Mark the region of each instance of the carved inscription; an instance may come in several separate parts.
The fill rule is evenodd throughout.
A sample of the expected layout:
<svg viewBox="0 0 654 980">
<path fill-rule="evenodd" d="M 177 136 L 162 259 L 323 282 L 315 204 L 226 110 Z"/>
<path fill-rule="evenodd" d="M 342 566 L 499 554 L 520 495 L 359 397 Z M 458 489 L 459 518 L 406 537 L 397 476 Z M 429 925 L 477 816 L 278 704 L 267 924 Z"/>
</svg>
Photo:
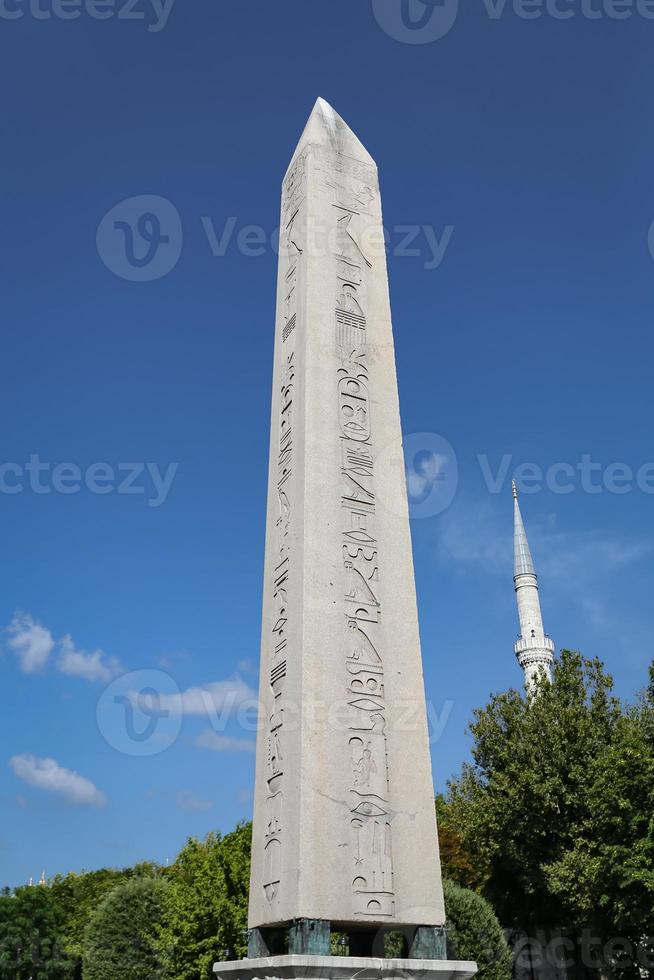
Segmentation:
<svg viewBox="0 0 654 980">
<path fill-rule="evenodd" d="M 278 907 L 282 885 L 282 857 L 285 831 L 284 808 L 284 785 L 286 771 L 284 718 L 289 672 L 293 666 L 293 652 L 289 648 L 289 596 L 292 543 L 292 528 L 296 504 L 294 472 L 294 417 L 296 394 L 296 360 L 293 342 L 297 319 L 297 287 L 303 249 L 299 230 L 306 185 L 306 151 L 297 159 L 284 184 L 282 207 L 283 219 L 281 261 L 285 263 L 281 309 L 281 353 L 278 425 L 277 485 L 278 515 L 276 523 L 275 557 L 270 587 L 272 594 L 273 606 L 269 684 L 269 701 L 267 769 L 266 824 L 264 839 L 264 895 L 272 909 Z"/>
<path fill-rule="evenodd" d="M 349 710 L 347 738 L 350 767 L 350 837 L 352 908 L 355 915 L 392 919 L 395 914 L 391 823 L 389 813 L 390 781 L 387 746 L 387 704 L 385 699 L 384 652 L 381 647 L 380 551 L 376 533 L 376 499 L 368 353 L 366 299 L 367 279 L 372 265 L 361 246 L 362 215 L 370 215 L 376 196 L 376 176 L 369 166 L 338 154 L 329 165 L 325 156 L 320 157 L 325 186 L 331 194 L 336 233 L 335 342 L 339 364 L 336 381 L 341 462 L 341 483 L 343 602 L 346 658 L 342 672 Z"/>
</svg>

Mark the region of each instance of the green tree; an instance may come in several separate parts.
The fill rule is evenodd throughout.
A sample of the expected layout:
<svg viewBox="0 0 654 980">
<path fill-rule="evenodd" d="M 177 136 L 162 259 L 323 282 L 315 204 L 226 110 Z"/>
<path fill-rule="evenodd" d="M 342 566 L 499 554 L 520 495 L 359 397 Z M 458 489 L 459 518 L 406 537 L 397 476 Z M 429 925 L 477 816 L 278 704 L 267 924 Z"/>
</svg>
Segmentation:
<svg viewBox="0 0 654 980">
<path fill-rule="evenodd" d="M 512 980 L 512 956 L 502 929 L 490 904 L 477 893 L 444 879 L 443 883 L 448 935 L 448 957 L 454 959 L 474 961 L 478 964 L 477 977 L 481 980 Z"/>
<path fill-rule="evenodd" d="M 588 817 L 596 762 L 612 740 L 622 714 L 619 703 L 611 694 L 612 680 L 604 673 L 601 663 L 566 651 L 555 666 L 552 685 L 543 680 L 535 697 L 526 699 L 514 690 L 494 697 L 487 708 L 476 711 L 471 730 L 474 738 L 473 765 L 465 766 L 461 777 L 450 784 L 449 803 L 469 853 L 490 870 L 484 891 L 506 926 L 529 928 L 575 924 L 576 901 L 551 890 L 551 867 L 576 847 Z"/>
<path fill-rule="evenodd" d="M 75 974 L 75 961 L 63 952 L 61 937 L 63 911 L 50 889 L 43 887 L 26 887 L 17 889 L 13 894 L 4 893 L 0 898 L 0 980 L 72 980 Z"/>
<path fill-rule="evenodd" d="M 641 966 L 645 966 L 643 936 L 654 937 L 654 738 L 654 700 L 649 692 L 641 704 L 628 712 L 619 720 L 612 738 L 594 762 L 588 798 L 588 812 L 573 847 L 545 868 L 552 893 L 571 908 L 576 921 L 594 922 L 601 937 L 622 937 L 622 952 L 614 954 L 609 965 L 613 971 L 639 976 Z"/>
<path fill-rule="evenodd" d="M 467 849 L 463 835 L 456 822 L 456 812 L 444 795 L 440 794 L 436 798 L 436 807 L 441 867 L 443 877 L 464 888 L 469 888 L 481 893 L 488 876 L 488 870 L 479 859 L 474 857 Z"/>
<path fill-rule="evenodd" d="M 145 862 L 130 868 L 118 869 L 102 869 L 90 872 L 70 873 L 64 876 L 57 875 L 50 884 L 53 894 L 63 911 L 62 942 L 67 953 L 81 961 L 83 954 L 85 929 L 104 896 L 119 885 L 135 878 L 146 877 L 156 877 L 166 872 L 156 864 Z"/>
<path fill-rule="evenodd" d="M 612 693 L 612 681 L 599 662 L 565 650 L 555 667 L 552 685 L 543 679 L 535 696 L 526 699 L 514 691 L 494 697 L 486 708 L 477 711 L 471 729 L 474 739 L 473 762 L 451 783 L 447 803 L 448 818 L 461 835 L 463 847 L 475 866 L 489 869 L 482 891 L 495 907 L 504 925 L 519 928 L 533 936 L 537 927 L 573 933 L 587 930 L 603 944 L 617 936 L 627 937 L 635 952 L 603 963 L 602 968 L 638 974 L 637 948 L 644 934 L 654 932 L 654 668 L 650 673 L 650 687 L 636 707 L 625 711 Z"/>
<path fill-rule="evenodd" d="M 169 871 L 169 888 L 167 892 L 165 921 L 160 938 L 160 946 L 171 980 L 195 980 L 212 978 L 212 964 L 226 955 L 238 957 L 245 955 L 247 947 L 246 937 L 251 837 L 251 824 L 243 824 L 226 836 L 211 834 L 202 842 L 191 838 Z"/>
<path fill-rule="evenodd" d="M 85 934 L 83 980 L 155 980 L 164 976 L 157 940 L 164 910 L 164 900 L 167 884 L 160 878 L 136 878 L 118 886 L 108 893 L 99 905 L 88 924 Z"/>
</svg>

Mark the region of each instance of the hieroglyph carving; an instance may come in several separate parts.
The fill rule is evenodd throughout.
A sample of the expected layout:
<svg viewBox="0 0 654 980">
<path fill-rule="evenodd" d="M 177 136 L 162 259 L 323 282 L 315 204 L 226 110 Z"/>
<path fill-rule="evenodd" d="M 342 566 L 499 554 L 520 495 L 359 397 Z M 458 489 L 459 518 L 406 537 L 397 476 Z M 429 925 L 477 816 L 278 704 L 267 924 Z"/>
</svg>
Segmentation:
<svg viewBox="0 0 654 980">
<path fill-rule="evenodd" d="M 343 598 L 346 659 L 343 674 L 349 709 L 347 738 L 351 771 L 349 795 L 352 908 L 354 915 L 393 919 L 395 912 L 391 819 L 389 813 L 390 781 L 387 746 L 387 715 L 381 628 L 383 613 L 380 596 L 380 554 L 375 528 L 377 500 L 375 491 L 373 425 L 371 415 L 369 353 L 367 337 L 366 286 L 372 263 L 361 245 L 360 231 L 378 195 L 375 172 L 368 166 L 339 154 L 320 159 L 325 189 L 330 194 L 334 220 L 336 263 L 335 341 L 338 363 L 336 384 L 341 455 L 341 477 Z"/>
<path fill-rule="evenodd" d="M 291 533 L 295 505 L 294 452 L 294 420 L 296 381 L 296 363 L 294 342 L 297 319 L 298 280 L 303 253 L 300 231 L 302 211 L 306 194 L 306 152 L 298 158 L 285 181 L 282 206 L 282 232 L 280 261 L 284 263 L 282 274 L 284 287 L 280 324 L 282 343 L 277 346 L 281 352 L 277 455 L 277 489 L 279 509 L 276 525 L 276 552 L 272 581 L 268 584 L 273 596 L 272 654 L 270 666 L 267 772 L 266 822 L 264 838 L 264 894 L 271 908 L 278 908 L 282 884 L 282 855 L 284 843 L 284 816 L 285 742 L 284 719 L 288 672 L 293 669 L 295 652 L 289 649 L 289 581 L 292 540 Z"/>
</svg>

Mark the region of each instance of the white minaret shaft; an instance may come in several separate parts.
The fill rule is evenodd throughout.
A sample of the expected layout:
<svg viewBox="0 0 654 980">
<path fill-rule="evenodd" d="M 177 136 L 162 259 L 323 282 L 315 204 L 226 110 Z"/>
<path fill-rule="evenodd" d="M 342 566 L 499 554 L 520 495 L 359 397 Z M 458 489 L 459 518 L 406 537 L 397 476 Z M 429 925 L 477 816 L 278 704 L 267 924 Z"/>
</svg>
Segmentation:
<svg viewBox="0 0 654 980">
<path fill-rule="evenodd" d="M 543 670 L 550 681 L 555 649 L 554 642 L 545 635 L 541 612 L 538 582 L 519 505 L 517 488 L 514 480 L 513 485 L 514 509 L 514 578 L 520 627 L 520 637 L 515 646 L 515 652 L 525 676 L 525 685 L 529 693 L 534 691 L 539 673 Z"/>
</svg>

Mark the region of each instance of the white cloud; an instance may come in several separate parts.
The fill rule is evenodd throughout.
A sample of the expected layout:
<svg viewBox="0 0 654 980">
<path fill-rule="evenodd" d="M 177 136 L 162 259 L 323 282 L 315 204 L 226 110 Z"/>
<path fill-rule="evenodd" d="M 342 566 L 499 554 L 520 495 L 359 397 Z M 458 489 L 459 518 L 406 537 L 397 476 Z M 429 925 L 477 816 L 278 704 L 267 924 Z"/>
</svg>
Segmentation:
<svg viewBox="0 0 654 980">
<path fill-rule="evenodd" d="M 167 710 L 173 715 L 196 716 L 208 716 L 214 718 L 220 713 L 227 714 L 232 710 L 247 701 L 256 701 L 257 695 L 241 678 L 237 677 L 230 680 L 213 682 L 200 687 L 193 687 L 177 694 L 161 695 L 159 705 L 161 710 Z M 138 696 L 135 692 L 134 697 Z"/>
<path fill-rule="evenodd" d="M 99 649 L 89 653 L 83 650 L 77 650 L 72 638 L 68 633 L 59 642 L 55 640 L 50 630 L 39 623 L 29 614 L 17 612 L 7 628 L 9 648 L 17 655 L 21 669 L 25 673 L 31 674 L 44 669 L 56 647 L 60 648 L 56 666 L 60 673 L 94 682 L 108 683 L 124 669 L 116 658 L 108 657 Z"/>
<path fill-rule="evenodd" d="M 100 682 L 107 683 L 123 671 L 118 659 L 107 657 L 102 650 L 98 649 L 91 653 L 76 649 L 71 636 L 67 634 L 60 642 L 60 650 L 57 665 L 59 671 L 67 675 L 84 679 L 93 682 Z"/>
<path fill-rule="evenodd" d="M 179 809 L 192 812 L 198 812 L 210 810 L 214 805 L 212 801 L 202 799 L 198 797 L 190 791 L 179 791 L 176 796 L 176 804 Z"/>
<path fill-rule="evenodd" d="M 44 668 L 55 646 L 55 642 L 49 630 L 38 623 L 28 614 L 17 612 L 14 616 L 8 628 L 9 635 L 8 646 L 18 657 L 21 669 L 25 673 L 34 673 Z"/>
<path fill-rule="evenodd" d="M 630 540 L 597 532 L 563 532 L 543 533 L 543 528 L 536 525 L 534 529 L 534 537 L 537 548 L 542 557 L 539 561 L 545 575 L 565 581 L 590 580 L 602 578 L 629 566 L 652 553 L 653 543 L 647 540 Z"/>
<path fill-rule="evenodd" d="M 511 512 L 507 521 L 500 522 L 497 512 L 486 503 L 471 507 L 458 501 L 455 506 L 441 516 L 438 543 L 438 555 L 444 564 L 459 571 L 465 571 L 471 568 L 492 573 L 509 574 L 513 557 L 513 529 Z"/>
<path fill-rule="evenodd" d="M 106 796 L 89 780 L 75 772 L 61 767 L 54 759 L 38 757 L 28 754 L 11 757 L 9 764 L 16 776 L 32 786 L 62 795 L 69 803 L 79 806 L 103 807 L 107 804 Z"/>
<path fill-rule="evenodd" d="M 156 662 L 162 669 L 171 670 L 177 661 L 185 661 L 191 658 L 190 652 L 183 650 L 181 650 L 165 653 L 156 658 Z"/>
<path fill-rule="evenodd" d="M 207 729 L 196 738 L 194 744 L 198 747 L 210 750 L 216 752 L 241 752 L 254 753 L 256 746 L 254 740 L 232 737 L 221 735 L 209 729 Z"/>
<path fill-rule="evenodd" d="M 555 514 L 539 520 L 524 513 L 528 536 L 537 571 L 545 579 L 567 590 L 572 587 L 581 592 L 591 583 L 608 578 L 614 573 L 636 562 L 654 551 L 654 541 L 626 539 L 600 531 L 562 531 L 557 529 Z M 485 503 L 473 505 L 463 502 L 443 516 L 438 543 L 439 557 L 443 563 L 460 571 L 470 570 L 500 575 L 511 580 L 513 557 L 513 525 L 512 514 Z"/>
</svg>

